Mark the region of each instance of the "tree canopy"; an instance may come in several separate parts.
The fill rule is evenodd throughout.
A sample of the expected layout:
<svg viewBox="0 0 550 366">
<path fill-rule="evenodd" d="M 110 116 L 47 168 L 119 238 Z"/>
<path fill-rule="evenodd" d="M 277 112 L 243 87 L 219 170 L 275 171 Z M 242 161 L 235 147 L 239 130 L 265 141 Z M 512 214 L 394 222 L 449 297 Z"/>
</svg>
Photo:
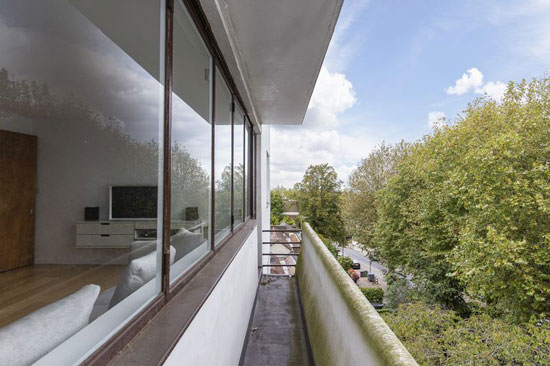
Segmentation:
<svg viewBox="0 0 550 366">
<path fill-rule="evenodd" d="M 283 196 L 279 190 L 271 190 L 270 194 L 271 218 L 271 225 L 276 225 L 280 224 L 283 218 L 284 206 Z"/>
<path fill-rule="evenodd" d="M 397 166 L 397 172 L 376 196 L 377 219 L 373 241 L 391 268 L 400 267 L 413 276 L 415 285 L 427 298 L 459 310 L 467 299 L 476 301 L 495 313 L 512 315 L 517 319 L 525 319 L 533 315 L 550 312 L 550 78 L 517 84 L 511 83 L 502 102 L 496 102 L 488 98 L 480 98 L 470 104 L 456 124 L 439 128 L 421 141 L 410 146 Z"/>
<path fill-rule="evenodd" d="M 341 213 L 341 200 L 342 182 L 338 179 L 337 174 L 333 167 L 328 164 L 321 164 L 319 165 L 312 165 L 308 167 L 301 182 L 295 185 L 295 189 L 300 209 L 300 213 L 312 226 L 318 233 L 331 240 L 343 244 L 346 239 L 346 233 Z"/>
<path fill-rule="evenodd" d="M 374 232 L 374 227 L 378 217 L 376 211 L 376 193 L 384 187 L 391 176 L 395 175 L 397 163 L 399 162 L 407 150 L 408 144 L 402 141 L 395 145 L 383 143 L 372 151 L 367 158 L 361 160 L 360 164 L 351 174 L 349 180 L 349 186 L 344 192 L 343 197 L 343 218 L 347 229 L 354 239 L 370 250 L 373 246 L 372 239 Z"/>
<path fill-rule="evenodd" d="M 477 313 L 465 319 L 458 316 L 453 311 L 444 309 L 437 305 L 431 306 L 421 303 L 404 304 L 396 311 L 384 313 L 383 318 L 403 343 L 406 348 L 420 365 L 433 366 L 450 366 L 473 365 L 488 366 L 527 365 L 550 365 L 550 323 L 544 322 L 531 322 L 519 325 L 511 324 L 500 319 L 495 319 L 484 313 Z"/>
</svg>

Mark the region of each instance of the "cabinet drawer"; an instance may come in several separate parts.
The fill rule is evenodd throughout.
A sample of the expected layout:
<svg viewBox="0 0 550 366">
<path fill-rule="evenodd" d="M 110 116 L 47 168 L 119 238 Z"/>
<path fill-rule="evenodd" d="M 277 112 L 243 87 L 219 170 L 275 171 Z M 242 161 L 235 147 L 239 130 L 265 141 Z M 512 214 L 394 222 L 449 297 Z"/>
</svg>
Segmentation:
<svg viewBox="0 0 550 366">
<path fill-rule="evenodd" d="M 134 231 L 134 222 L 98 222 L 94 223 L 76 223 L 76 235 L 99 235 L 103 234 L 118 235 L 133 235 Z"/>
<path fill-rule="evenodd" d="M 87 248 L 129 248 L 130 244 L 134 239 L 134 235 L 113 235 L 106 234 L 102 235 L 76 235 L 76 247 Z"/>
<path fill-rule="evenodd" d="M 155 220 L 145 220 L 141 221 L 134 221 L 135 229 L 147 229 L 151 230 L 153 229 L 157 229 L 157 221 Z"/>
</svg>

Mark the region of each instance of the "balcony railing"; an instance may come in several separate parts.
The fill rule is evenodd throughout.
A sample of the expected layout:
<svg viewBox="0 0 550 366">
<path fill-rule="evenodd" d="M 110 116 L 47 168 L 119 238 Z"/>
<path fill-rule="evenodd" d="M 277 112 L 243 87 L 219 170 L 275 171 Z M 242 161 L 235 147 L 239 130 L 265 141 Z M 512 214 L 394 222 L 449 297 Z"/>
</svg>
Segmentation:
<svg viewBox="0 0 550 366">
<path fill-rule="evenodd" d="M 316 365 L 384 365 L 407 366 L 417 365 L 417 363 L 344 270 L 311 227 L 306 222 L 303 227 L 302 243 L 296 271 L 308 336 Z"/>
</svg>

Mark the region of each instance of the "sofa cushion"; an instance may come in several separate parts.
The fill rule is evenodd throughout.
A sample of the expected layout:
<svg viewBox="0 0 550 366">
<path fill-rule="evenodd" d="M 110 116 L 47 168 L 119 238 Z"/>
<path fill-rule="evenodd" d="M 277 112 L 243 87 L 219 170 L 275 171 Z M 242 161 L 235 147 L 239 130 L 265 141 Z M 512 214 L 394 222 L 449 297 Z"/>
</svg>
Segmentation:
<svg viewBox="0 0 550 366">
<path fill-rule="evenodd" d="M 100 286 L 90 284 L 83 287 L 75 293 L 43 307 L 0 329 L 0 365 L 20 366 L 29 365 L 36 361 L 76 333 L 87 325 L 95 301 L 100 291 Z"/>
<path fill-rule="evenodd" d="M 156 250 L 157 246 L 157 240 L 145 240 L 143 241 L 135 241 L 130 244 L 130 250 L 128 262 L 129 263 L 135 259 L 142 257 Z"/>
<path fill-rule="evenodd" d="M 192 251 L 202 243 L 206 240 L 200 233 L 195 233 L 187 232 L 175 235 L 171 237 L 171 244 L 176 250 L 176 254 L 175 261 L 177 261 L 185 256 Z"/>
<path fill-rule="evenodd" d="M 109 308 L 113 307 L 151 280 L 155 277 L 157 270 L 157 252 L 154 251 L 146 255 L 132 260 L 125 269 L 117 285 L 110 302 Z M 176 253 L 175 247 L 170 246 L 170 262 L 173 263 Z"/>
<path fill-rule="evenodd" d="M 176 252 L 175 262 L 177 261 L 192 251 L 206 240 L 200 233 L 193 233 L 182 228 L 177 234 L 171 237 L 171 245 L 175 248 Z M 157 240 L 151 241 L 135 241 L 130 244 L 129 262 L 152 252 L 156 250 L 157 246 Z"/>
<path fill-rule="evenodd" d="M 89 319 L 90 323 L 92 322 L 104 313 L 109 309 L 109 305 L 115 290 L 116 286 L 113 287 L 101 292 L 97 298 L 95 302 Z"/>
</svg>

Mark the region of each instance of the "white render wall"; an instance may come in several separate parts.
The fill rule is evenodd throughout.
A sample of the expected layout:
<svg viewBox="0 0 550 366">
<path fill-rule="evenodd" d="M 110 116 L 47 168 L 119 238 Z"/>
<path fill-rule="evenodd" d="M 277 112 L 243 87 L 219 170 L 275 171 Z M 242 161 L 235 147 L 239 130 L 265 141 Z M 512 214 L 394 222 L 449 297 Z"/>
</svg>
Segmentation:
<svg viewBox="0 0 550 366">
<path fill-rule="evenodd" d="M 258 284 L 258 270 L 257 265 L 258 247 L 257 236 L 253 230 L 228 268 L 165 362 L 164 366 L 211 366 L 225 366 L 238 365 L 252 310 Z"/>
</svg>

